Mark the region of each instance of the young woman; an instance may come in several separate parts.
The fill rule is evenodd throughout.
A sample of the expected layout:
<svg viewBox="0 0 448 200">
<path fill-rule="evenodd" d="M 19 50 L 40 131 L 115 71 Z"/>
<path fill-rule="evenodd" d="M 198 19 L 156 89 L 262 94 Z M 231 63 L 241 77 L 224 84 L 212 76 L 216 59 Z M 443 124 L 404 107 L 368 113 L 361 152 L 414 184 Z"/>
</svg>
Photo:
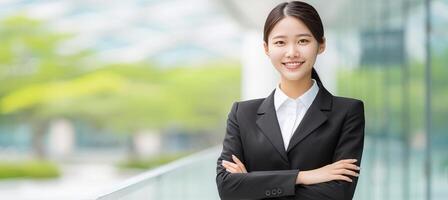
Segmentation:
<svg viewBox="0 0 448 200">
<path fill-rule="evenodd" d="M 325 50 L 325 41 L 322 23 L 317 11 L 307 3 L 295 1 L 280 4 L 271 11 L 267 18 L 264 29 L 264 50 L 281 77 L 280 82 L 275 90 L 266 98 L 238 102 L 234 103 L 228 117 L 226 134 L 223 143 L 223 149 L 217 163 L 217 174 L 216 179 L 220 197 L 224 199 L 261 199 L 266 198 L 310 200 L 335 199 L 339 200 L 352 199 L 357 180 L 364 139 L 364 110 L 362 101 L 354 99 L 334 96 L 326 90 L 313 67 L 317 56 Z"/>
</svg>

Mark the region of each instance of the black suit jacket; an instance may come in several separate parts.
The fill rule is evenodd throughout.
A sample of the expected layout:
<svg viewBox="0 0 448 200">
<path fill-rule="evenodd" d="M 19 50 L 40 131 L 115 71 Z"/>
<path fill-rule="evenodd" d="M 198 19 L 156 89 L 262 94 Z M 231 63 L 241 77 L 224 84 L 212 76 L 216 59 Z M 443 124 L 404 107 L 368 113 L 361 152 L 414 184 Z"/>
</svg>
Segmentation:
<svg viewBox="0 0 448 200">
<path fill-rule="evenodd" d="M 309 170 L 316 169 L 342 159 L 357 159 L 359 166 L 362 155 L 365 123 L 363 102 L 359 100 L 334 96 L 327 91 L 320 83 L 319 92 L 292 137 L 287 150 L 285 150 L 274 106 L 274 91 L 267 98 L 244 101 L 234 103 L 228 116 L 226 134 L 224 139 L 222 152 L 217 162 L 217 171 L 216 180 L 219 194 L 222 199 L 261 199 L 265 198 L 280 199 L 311 200 L 341 200 L 352 199 L 357 181 L 357 177 L 352 177 L 353 183 L 342 181 L 333 181 L 311 185 L 296 185 L 295 183 L 299 170 Z M 229 173 L 221 164 L 223 160 L 232 161 L 231 154 L 236 155 L 245 165 L 248 173 Z"/>
</svg>

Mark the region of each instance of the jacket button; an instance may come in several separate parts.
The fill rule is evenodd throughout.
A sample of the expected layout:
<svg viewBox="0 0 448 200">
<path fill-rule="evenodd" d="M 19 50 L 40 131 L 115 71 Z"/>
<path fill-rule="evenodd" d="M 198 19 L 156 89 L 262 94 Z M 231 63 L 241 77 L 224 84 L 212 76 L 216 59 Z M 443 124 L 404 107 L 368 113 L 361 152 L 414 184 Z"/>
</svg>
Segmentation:
<svg viewBox="0 0 448 200">
<path fill-rule="evenodd" d="M 276 189 L 272 189 L 271 194 L 273 195 L 277 195 L 277 190 Z"/>
<path fill-rule="evenodd" d="M 281 188 L 278 188 L 277 190 L 277 194 L 280 195 L 282 192 Z"/>
<path fill-rule="evenodd" d="M 266 190 L 265 193 L 266 196 L 270 196 L 271 194 L 272 193 L 268 190 Z"/>
</svg>

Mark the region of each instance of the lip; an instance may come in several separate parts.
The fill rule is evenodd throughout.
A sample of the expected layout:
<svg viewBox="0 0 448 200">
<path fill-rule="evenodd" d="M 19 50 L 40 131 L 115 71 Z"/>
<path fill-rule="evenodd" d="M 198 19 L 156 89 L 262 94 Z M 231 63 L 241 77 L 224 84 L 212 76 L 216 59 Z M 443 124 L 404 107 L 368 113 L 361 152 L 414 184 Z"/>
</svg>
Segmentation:
<svg viewBox="0 0 448 200">
<path fill-rule="evenodd" d="M 299 68 L 306 62 L 304 61 L 290 61 L 288 62 L 282 62 L 282 65 L 286 68 L 290 70 L 294 70 Z"/>
</svg>

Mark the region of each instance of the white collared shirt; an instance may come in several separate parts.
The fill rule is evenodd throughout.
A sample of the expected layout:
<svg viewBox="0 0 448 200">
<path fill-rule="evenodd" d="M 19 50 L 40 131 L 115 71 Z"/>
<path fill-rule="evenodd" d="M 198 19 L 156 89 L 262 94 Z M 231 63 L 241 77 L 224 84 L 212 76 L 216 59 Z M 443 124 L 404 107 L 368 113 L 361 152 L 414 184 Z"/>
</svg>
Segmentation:
<svg viewBox="0 0 448 200">
<path fill-rule="evenodd" d="M 319 88 L 315 80 L 312 79 L 313 83 L 310 89 L 309 89 L 302 95 L 296 99 L 292 99 L 285 94 L 280 88 L 278 84 L 274 94 L 274 104 L 284 144 L 286 151 L 290 140 L 294 132 L 302 120 L 305 114 L 311 105 L 317 95 Z"/>
</svg>

